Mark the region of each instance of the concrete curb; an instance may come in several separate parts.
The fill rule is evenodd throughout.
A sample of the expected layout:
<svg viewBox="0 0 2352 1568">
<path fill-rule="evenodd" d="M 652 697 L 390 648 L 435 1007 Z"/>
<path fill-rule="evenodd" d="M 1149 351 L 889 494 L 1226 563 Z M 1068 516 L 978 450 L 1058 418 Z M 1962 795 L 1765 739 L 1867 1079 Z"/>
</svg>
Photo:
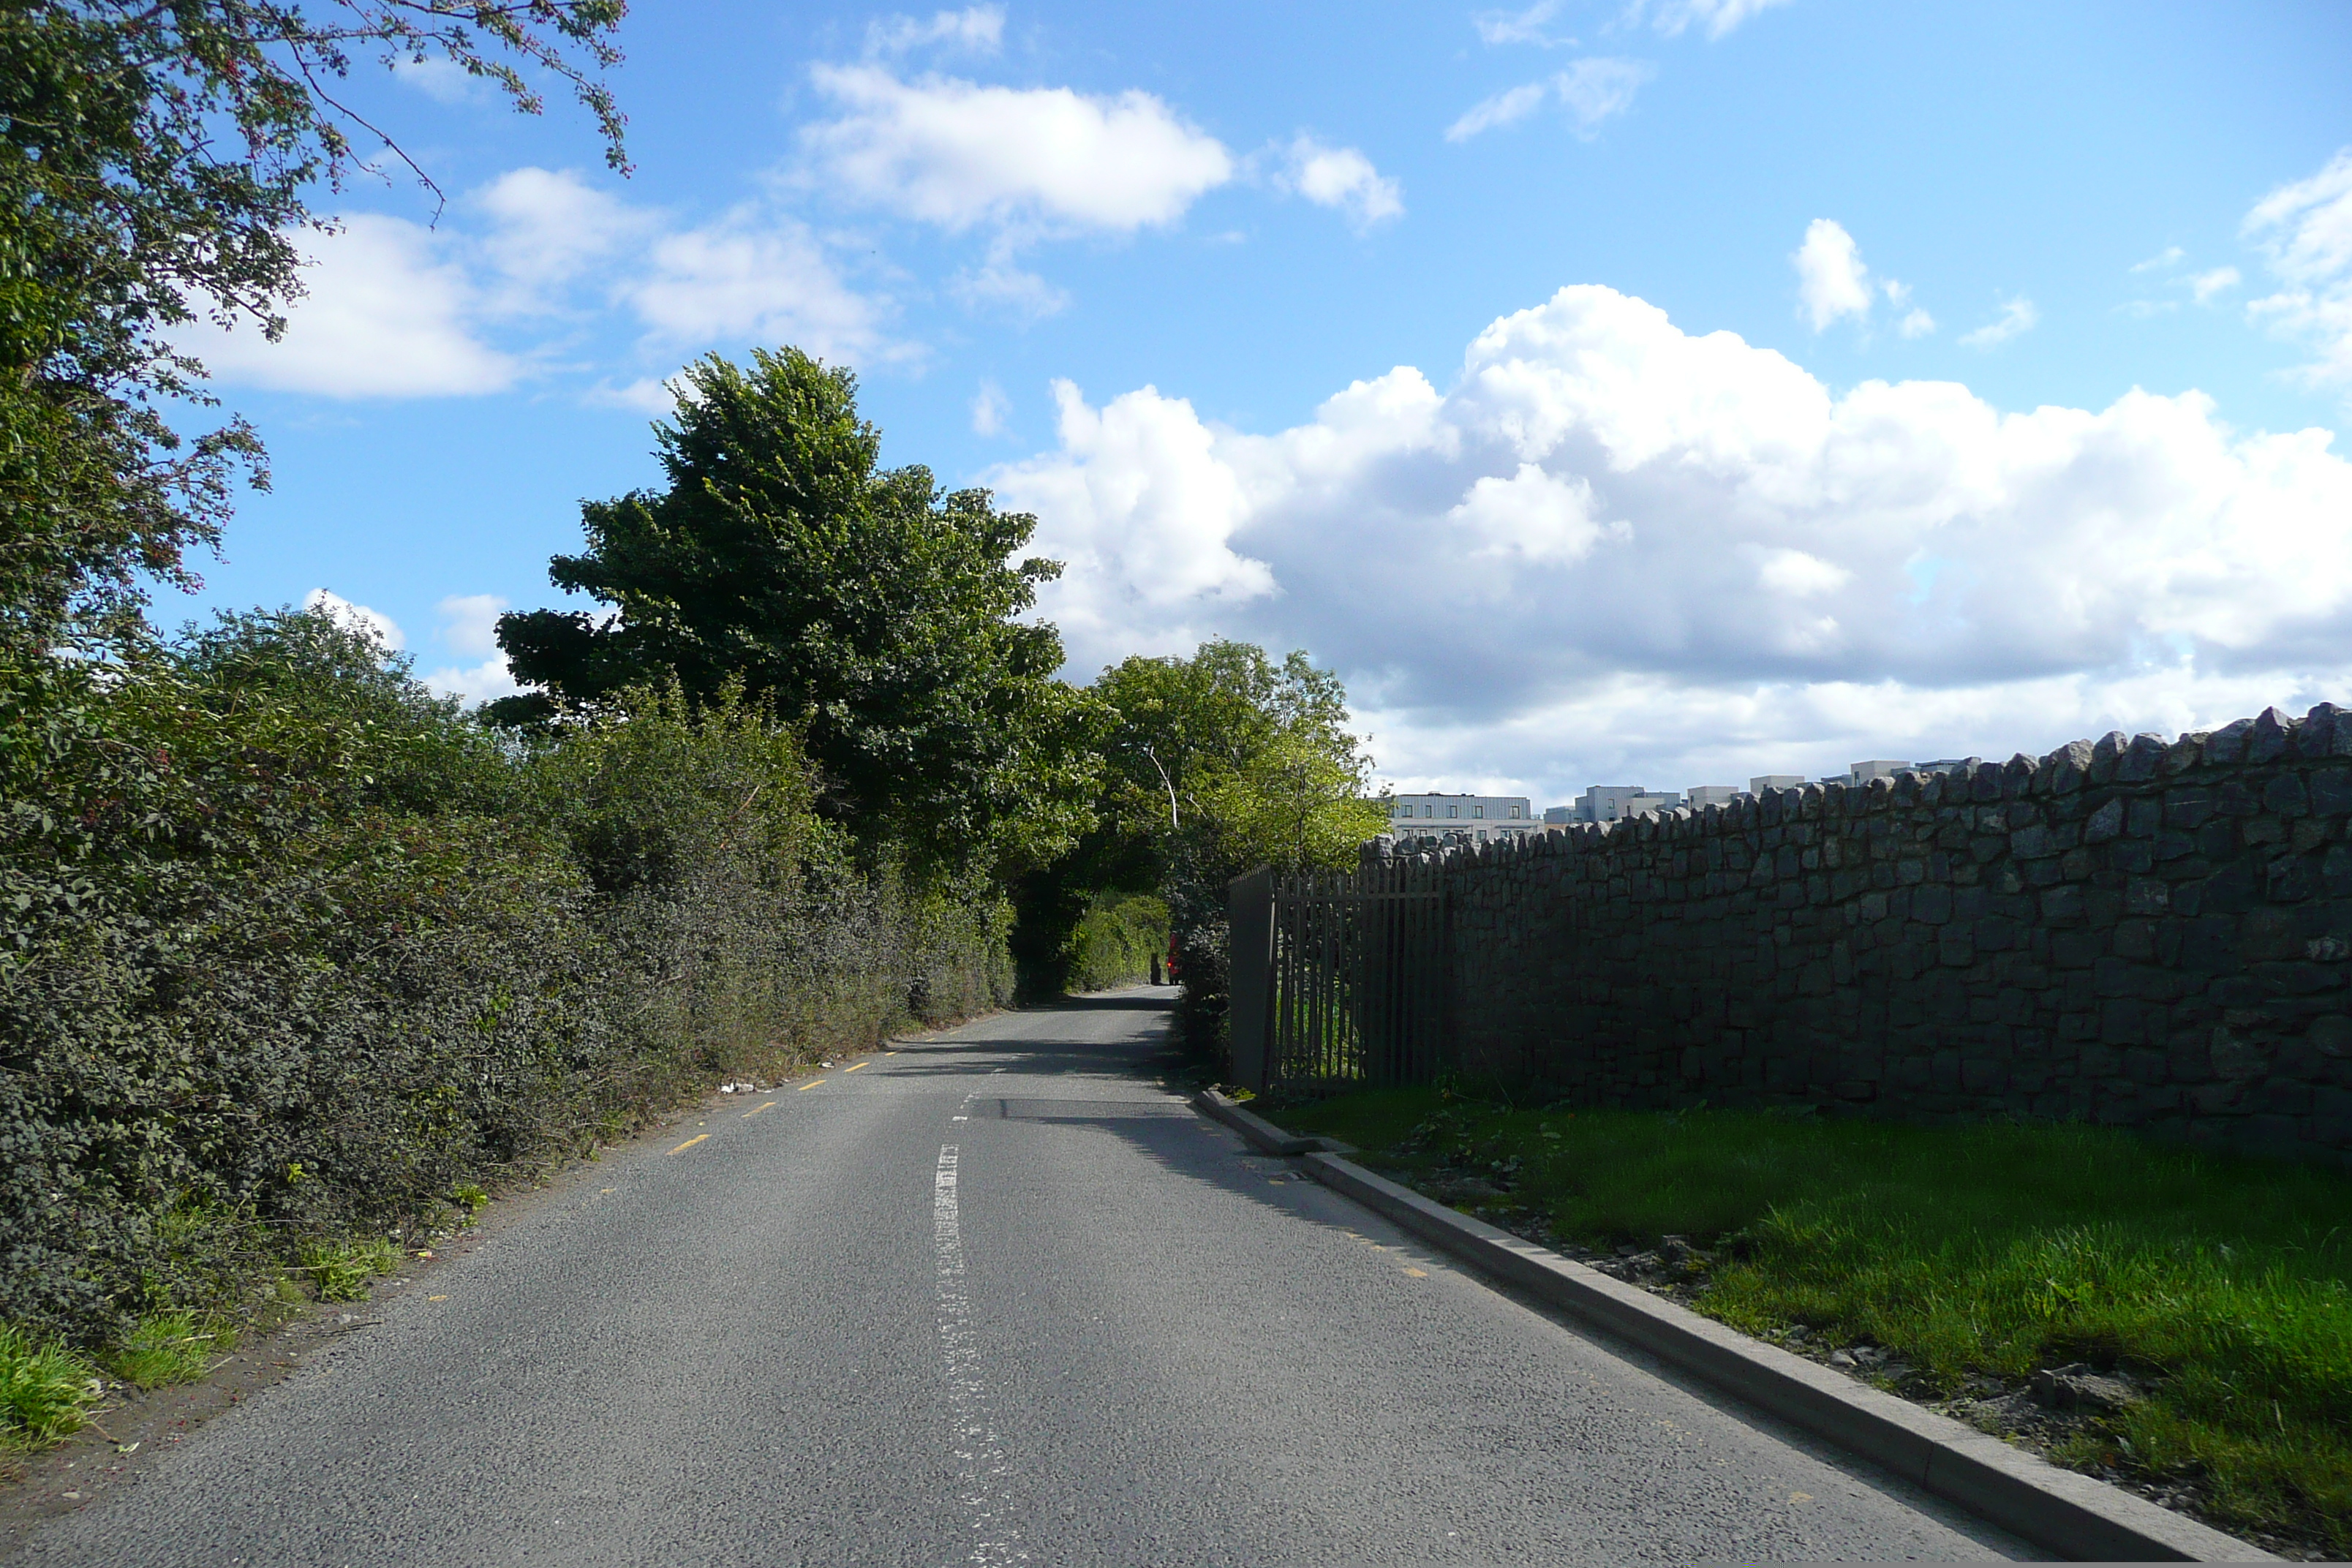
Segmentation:
<svg viewBox="0 0 2352 1568">
<path fill-rule="evenodd" d="M 1777 1416 L 1786 1419 L 2059 1556 L 2078 1561 L 2278 1561 L 2260 1549 L 2095 1479 L 2063 1469 L 1965 1426 L 1750 1337 L 1445 1206 L 1329 1152 L 1308 1151 L 1322 1141 L 1292 1136 L 1210 1089 L 1196 1097 L 1194 1105 L 1269 1153 L 1303 1153 L 1303 1166 L 1318 1180 L 1437 1247 L 1656 1355 Z"/>
<path fill-rule="evenodd" d="M 1235 1130 L 1260 1152 L 1289 1157 L 1321 1152 L 1338 1154 L 1357 1152 L 1353 1146 L 1328 1138 L 1289 1134 L 1264 1120 L 1215 1089 L 1206 1089 L 1196 1093 L 1191 1103 L 1202 1113 Z"/>
</svg>

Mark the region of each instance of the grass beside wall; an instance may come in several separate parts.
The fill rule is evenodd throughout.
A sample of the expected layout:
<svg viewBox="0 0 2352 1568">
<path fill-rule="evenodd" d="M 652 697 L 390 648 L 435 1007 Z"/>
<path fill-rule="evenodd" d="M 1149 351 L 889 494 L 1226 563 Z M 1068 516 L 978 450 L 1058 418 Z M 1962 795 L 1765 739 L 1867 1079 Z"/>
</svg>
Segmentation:
<svg viewBox="0 0 2352 1568">
<path fill-rule="evenodd" d="M 1943 1129 L 1716 1110 L 1661 1113 L 1521 1106 L 1425 1089 L 1355 1092 L 1316 1103 L 1266 1106 L 1285 1126 L 1359 1144 L 1370 1163 L 1437 1190 L 1476 1177 L 1502 1194 L 1483 1206 L 1584 1246 L 1652 1245 L 1671 1235 L 1712 1251 L 1696 1310 L 1750 1333 L 1800 1326 L 1830 1343 L 1883 1345 L 1913 1368 L 1906 1393 L 1956 1394 L 1981 1377 L 2014 1380 L 2075 1361 L 2137 1374 L 2149 1396 L 2095 1423 L 2057 1456 L 2063 1462 L 2192 1482 L 2214 1518 L 2352 1551 L 2352 1175 L 2300 1166 L 2207 1155 L 2100 1128 L 1997 1124 Z"/>
</svg>

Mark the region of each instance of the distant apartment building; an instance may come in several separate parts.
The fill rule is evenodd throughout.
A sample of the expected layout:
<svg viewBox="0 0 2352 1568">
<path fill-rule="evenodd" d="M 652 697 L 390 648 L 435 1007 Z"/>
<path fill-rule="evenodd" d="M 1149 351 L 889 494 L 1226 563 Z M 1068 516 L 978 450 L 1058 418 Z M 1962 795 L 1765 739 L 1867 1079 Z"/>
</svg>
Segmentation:
<svg viewBox="0 0 2352 1568">
<path fill-rule="evenodd" d="M 1776 774 L 1752 777 L 1748 788 L 1750 794 L 1759 795 L 1769 793 L 1801 787 L 1808 782 L 1804 775 L 1781 775 Z"/>
<path fill-rule="evenodd" d="M 1432 793 L 1395 795 L 1391 802 L 1391 833 L 1398 837 L 1442 837 L 1458 831 L 1475 841 L 1522 836 L 1541 830 L 1528 797 Z"/>
<path fill-rule="evenodd" d="M 1573 807 L 1574 820 L 1585 822 L 1609 822 L 1675 809 L 1683 804 L 1680 795 L 1665 792 L 1655 792 L 1640 785 L 1614 786 L 1592 785 L 1576 801 Z"/>
<path fill-rule="evenodd" d="M 1726 784 L 1694 785 L 1685 793 L 1685 803 L 1693 808 L 1703 808 L 1709 805 L 1725 805 L 1733 802 L 1743 793 L 1736 786 Z"/>
</svg>

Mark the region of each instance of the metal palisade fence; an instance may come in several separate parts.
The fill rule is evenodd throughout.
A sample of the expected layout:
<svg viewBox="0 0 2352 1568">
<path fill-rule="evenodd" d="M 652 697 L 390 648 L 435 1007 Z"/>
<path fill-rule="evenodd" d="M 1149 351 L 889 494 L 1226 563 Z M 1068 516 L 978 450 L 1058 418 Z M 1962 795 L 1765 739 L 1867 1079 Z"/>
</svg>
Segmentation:
<svg viewBox="0 0 2352 1568">
<path fill-rule="evenodd" d="M 1232 1047 L 1236 1081 L 1258 1092 L 1278 1086 L 1309 1089 L 1404 1085 L 1429 1081 L 1441 1069 L 1448 967 L 1447 907 L 1438 867 L 1413 859 L 1376 861 L 1352 874 L 1308 873 L 1280 878 L 1262 868 L 1230 884 Z"/>
</svg>

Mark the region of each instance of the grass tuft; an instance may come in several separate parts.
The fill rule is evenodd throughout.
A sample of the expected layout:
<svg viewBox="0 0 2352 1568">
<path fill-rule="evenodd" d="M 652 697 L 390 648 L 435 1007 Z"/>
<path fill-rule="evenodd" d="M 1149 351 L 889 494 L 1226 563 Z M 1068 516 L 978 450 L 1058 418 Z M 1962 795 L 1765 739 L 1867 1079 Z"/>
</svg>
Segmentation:
<svg viewBox="0 0 2352 1568">
<path fill-rule="evenodd" d="M 56 1343 L 37 1342 L 16 1328 L 0 1325 L 0 1442 L 17 1448 L 50 1443 L 80 1429 L 98 1403 L 102 1385 L 93 1367 L 73 1352 Z"/>
<path fill-rule="evenodd" d="M 1751 1333 L 1801 1324 L 1831 1343 L 1877 1342 L 1911 1363 L 1925 1392 L 1958 1392 L 1974 1376 L 2021 1380 L 2040 1368 L 2078 1361 L 2141 1374 L 2155 1391 L 2070 1445 L 2063 1461 L 2195 1484 L 2214 1516 L 2234 1525 L 2283 1531 L 2352 1554 L 2352 1176 L 2311 1167 L 2208 1154 L 2105 1128 L 2004 1124 L 1939 1128 L 1703 1110 L 1669 1113 L 1516 1107 L 1427 1089 L 1359 1092 L 1276 1113 L 1287 1127 L 1344 1138 L 1408 1180 L 1483 1174 L 1564 1237 L 1598 1247 L 1679 1235 L 1718 1252 L 1697 1310 Z"/>
<path fill-rule="evenodd" d="M 142 1389 L 198 1381 L 210 1372 L 215 1355 L 234 1348 L 235 1333 L 226 1327 L 200 1327 L 192 1313 L 175 1312 L 143 1317 L 104 1359 L 117 1376 Z"/>
<path fill-rule="evenodd" d="M 307 1275 L 322 1301 L 352 1301 L 365 1298 L 371 1279 L 392 1272 L 397 1267 L 401 1254 L 390 1240 L 381 1237 L 361 1240 L 310 1243 L 301 1249 L 299 1271 Z"/>
</svg>

